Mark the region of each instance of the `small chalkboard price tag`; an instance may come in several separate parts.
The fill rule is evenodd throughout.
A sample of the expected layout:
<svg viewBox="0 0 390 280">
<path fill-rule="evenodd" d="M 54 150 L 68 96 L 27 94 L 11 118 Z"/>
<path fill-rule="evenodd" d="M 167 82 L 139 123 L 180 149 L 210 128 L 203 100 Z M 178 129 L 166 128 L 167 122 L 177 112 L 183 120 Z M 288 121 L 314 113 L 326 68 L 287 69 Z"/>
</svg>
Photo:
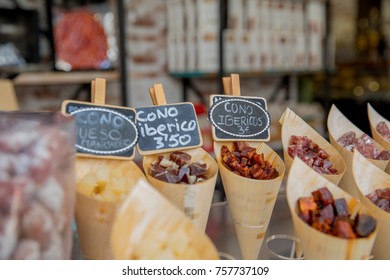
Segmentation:
<svg viewBox="0 0 390 280">
<path fill-rule="evenodd" d="M 99 105 L 91 103 L 66 100 L 62 106 L 62 111 L 75 117 L 76 127 L 76 148 L 78 155 L 82 156 L 93 157 L 129 160 L 133 159 L 134 155 L 134 151 L 138 138 L 138 132 L 135 123 L 135 110 L 130 108 L 113 106 Z"/>
<path fill-rule="evenodd" d="M 245 97 L 234 95 L 210 95 L 210 101 L 209 120 L 212 124 L 213 136 L 214 140 L 229 141 L 243 140 L 252 141 L 269 141 L 270 137 L 269 127 L 271 122 L 269 113 L 267 110 L 265 99 L 260 97 Z"/>
<path fill-rule="evenodd" d="M 187 149 L 191 148 L 200 147 L 203 143 L 194 107 L 192 103 L 187 102 L 185 103 L 172 104 L 138 108 L 136 108 L 136 122 L 139 133 L 138 150 L 141 155 L 146 155 Z"/>
</svg>

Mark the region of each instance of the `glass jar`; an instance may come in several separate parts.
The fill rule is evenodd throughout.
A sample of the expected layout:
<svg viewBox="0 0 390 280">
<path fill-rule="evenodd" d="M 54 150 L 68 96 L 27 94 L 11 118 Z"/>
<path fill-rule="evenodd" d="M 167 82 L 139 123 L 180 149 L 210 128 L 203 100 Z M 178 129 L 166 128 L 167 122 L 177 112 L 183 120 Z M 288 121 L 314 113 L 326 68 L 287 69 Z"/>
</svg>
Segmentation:
<svg viewBox="0 0 390 280">
<path fill-rule="evenodd" d="M 72 227 L 75 198 L 75 172 L 74 168 L 75 156 L 75 125 L 73 117 L 64 116 L 60 113 L 48 112 L 0 112 L 0 259 L 69 259 L 71 255 L 72 243 Z"/>
</svg>

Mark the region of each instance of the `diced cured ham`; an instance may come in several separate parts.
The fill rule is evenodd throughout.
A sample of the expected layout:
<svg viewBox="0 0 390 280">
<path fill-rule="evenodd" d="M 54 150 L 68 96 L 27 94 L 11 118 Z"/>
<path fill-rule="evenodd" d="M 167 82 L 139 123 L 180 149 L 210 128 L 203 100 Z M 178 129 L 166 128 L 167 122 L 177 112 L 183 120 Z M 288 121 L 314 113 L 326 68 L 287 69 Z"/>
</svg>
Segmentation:
<svg viewBox="0 0 390 280">
<path fill-rule="evenodd" d="M 377 123 L 376 129 L 378 132 L 378 133 L 382 135 L 384 139 L 388 142 L 390 142 L 390 130 L 386 123 L 384 121 Z"/>
<path fill-rule="evenodd" d="M 381 209 L 390 213 L 390 188 L 386 188 L 384 189 L 378 189 L 366 195 L 367 198 Z"/>
<path fill-rule="evenodd" d="M 157 160 L 150 165 L 150 172 L 153 177 L 162 181 L 174 184 L 178 183 L 189 184 L 194 184 L 198 182 L 202 181 L 206 179 L 206 173 L 208 168 L 206 163 L 202 162 L 196 162 L 190 163 L 192 158 L 190 154 L 181 151 L 177 151 L 170 154 L 168 159 L 161 155 L 157 156 Z"/>
<path fill-rule="evenodd" d="M 290 137 L 288 149 L 288 153 L 293 159 L 296 155 L 303 161 L 317 172 L 321 174 L 336 174 L 337 170 L 333 167 L 333 163 L 329 159 L 329 155 L 323 150 L 312 140 L 305 136 L 298 136 L 294 135 Z"/>
<path fill-rule="evenodd" d="M 385 150 L 380 152 L 374 145 L 373 139 L 366 134 L 362 134 L 358 139 L 356 133 L 351 131 L 342 135 L 337 141 L 343 147 L 352 152 L 355 148 L 365 157 L 371 159 L 382 160 L 386 160 L 390 159 L 390 152 Z"/>
</svg>

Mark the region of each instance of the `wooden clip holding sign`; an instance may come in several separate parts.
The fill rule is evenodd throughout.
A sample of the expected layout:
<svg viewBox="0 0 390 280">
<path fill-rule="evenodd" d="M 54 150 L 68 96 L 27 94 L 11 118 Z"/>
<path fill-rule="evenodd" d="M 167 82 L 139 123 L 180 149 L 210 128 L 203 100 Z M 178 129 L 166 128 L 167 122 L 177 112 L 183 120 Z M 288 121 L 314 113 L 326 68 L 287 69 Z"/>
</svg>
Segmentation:
<svg viewBox="0 0 390 280">
<path fill-rule="evenodd" d="M 139 132 L 138 150 L 141 155 L 148 155 L 158 153 L 188 149 L 202 146 L 203 143 L 195 111 L 193 104 L 188 102 L 172 104 L 167 104 L 163 88 L 161 84 L 156 84 L 149 89 L 152 101 L 155 106 L 147 107 L 137 108 L 137 125 Z"/>
<path fill-rule="evenodd" d="M 18 104 L 14 88 L 13 82 L 10 80 L 4 79 L 0 79 L 0 96 L 1 100 L 0 105 L 0 110 L 9 111 L 18 110 Z"/>
<path fill-rule="evenodd" d="M 138 132 L 135 124 L 136 114 L 134 109 L 123 107 L 105 105 L 105 100 L 106 80 L 99 78 L 91 82 L 91 95 L 92 103 L 68 100 L 64 101 L 62 105 L 62 112 L 76 117 L 76 127 L 77 131 L 76 136 L 76 148 L 78 156 L 115 159 L 130 160 L 134 158 L 134 148 L 138 140 Z"/>
<path fill-rule="evenodd" d="M 213 137 L 215 141 L 233 141 L 237 140 L 252 141 L 269 141 L 270 137 L 269 126 L 270 128 L 270 117 L 267 108 L 266 99 L 259 97 L 245 97 L 241 96 L 240 88 L 239 75 L 233 74 L 229 77 L 222 78 L 225 92 L 225 95 L 211 95 L 210 100 L 211 107 L 209 113 L 209 119 L 212 125 Z"/>
</svg>

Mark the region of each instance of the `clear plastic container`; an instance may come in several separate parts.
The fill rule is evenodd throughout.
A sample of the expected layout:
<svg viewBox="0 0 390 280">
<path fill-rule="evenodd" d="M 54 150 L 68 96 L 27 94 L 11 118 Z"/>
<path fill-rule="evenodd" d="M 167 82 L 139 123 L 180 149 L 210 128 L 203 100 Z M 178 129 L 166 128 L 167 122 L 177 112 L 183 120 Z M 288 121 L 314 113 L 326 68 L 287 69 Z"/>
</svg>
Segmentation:
<svg viewBox="0 0 390 280">
<path fill-rule="evenodd" d="M 72 243 L 72 226 L 75 197 L 75 173 L 74 169 L 75 155 L 75 124 L 73 118 L 64 116 L 60 113 L 42 112 L 37 113 L 23 112 L 0 112 L 0 259 L 69 259 L 71 255 Z"/>
</svg>

